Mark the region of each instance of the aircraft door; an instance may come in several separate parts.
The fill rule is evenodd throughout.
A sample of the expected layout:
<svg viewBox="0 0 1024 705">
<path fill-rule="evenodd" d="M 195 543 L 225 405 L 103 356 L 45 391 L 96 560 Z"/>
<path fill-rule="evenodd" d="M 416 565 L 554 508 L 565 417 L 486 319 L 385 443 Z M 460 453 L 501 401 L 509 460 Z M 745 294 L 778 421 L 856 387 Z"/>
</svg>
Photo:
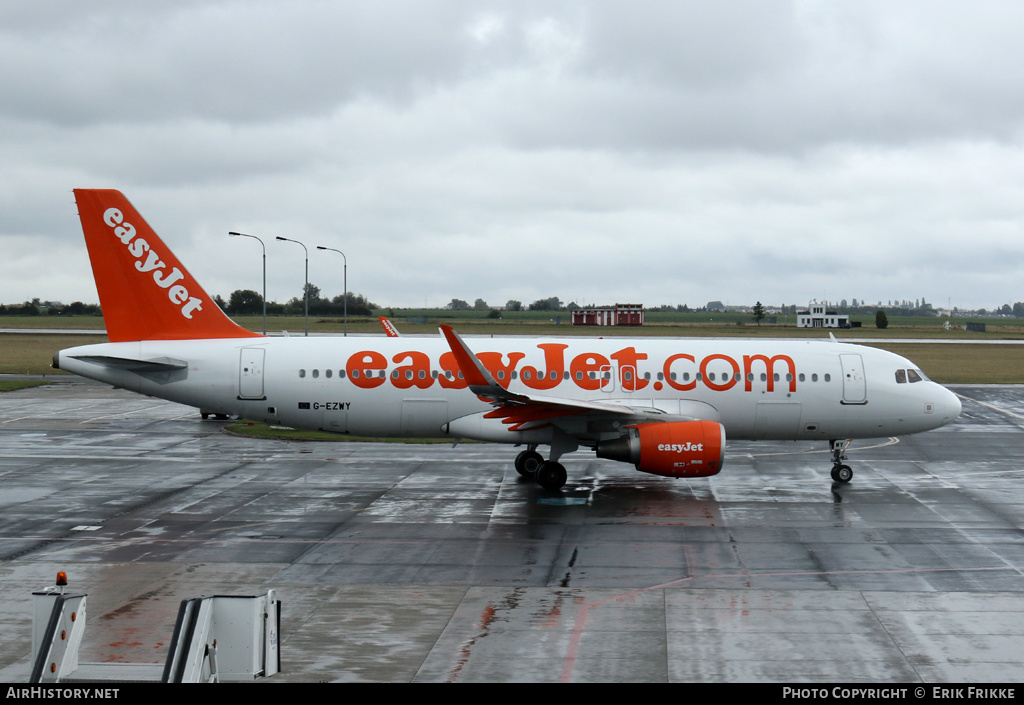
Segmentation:
<svg viewBox="0 0 1024 705">
<path fill-rule="evenodd" d="M 239 374 L 239 399 L 265 399 L 264 386 L 264 370 L 265 348 L 245 347 L 241 349 Z"/>
<path fill-rule="evenodd" d="M 840 359 L 842 367 L 843 381 L 843 402 L 850 404 L 866 404 L 866 383 L 861 354 L 841 354 Z"/>
</svg>

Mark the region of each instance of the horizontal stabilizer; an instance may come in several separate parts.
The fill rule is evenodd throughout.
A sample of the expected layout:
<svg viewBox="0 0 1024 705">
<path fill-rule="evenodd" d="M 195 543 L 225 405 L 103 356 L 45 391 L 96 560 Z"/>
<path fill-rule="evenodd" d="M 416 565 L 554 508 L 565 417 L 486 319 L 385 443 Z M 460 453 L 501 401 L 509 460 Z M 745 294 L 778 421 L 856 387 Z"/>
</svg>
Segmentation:
<svg viewBox="0 0 1024 705">
<path fill-rule="evenodd" d="M 165 357 L 145 360 L 99 355 L 81 355 L 79 356 L 70 356 L 74 359 L 136 372 L 166 372 L 181 369 L 186 369 L 189 364 L 185 361 Z"/>
</svg>

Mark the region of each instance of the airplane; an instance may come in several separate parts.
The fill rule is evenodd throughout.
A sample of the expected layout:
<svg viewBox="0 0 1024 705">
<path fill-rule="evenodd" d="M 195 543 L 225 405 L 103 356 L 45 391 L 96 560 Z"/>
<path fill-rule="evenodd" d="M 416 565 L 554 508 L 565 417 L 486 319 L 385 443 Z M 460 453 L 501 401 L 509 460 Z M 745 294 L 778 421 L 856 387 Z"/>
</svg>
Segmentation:
<svg viewBox="0 0 1024 705">
<path fill-rule="evenodd" d="M 845 452 L 851 440 L 914 434 L 954 422 L 962 410 L 958 396 L 929 379 L 910 361 L 888 351 L 830 340 L 504 337 L 466 340 L 446 324 L 438 337 L 266 337 L 231 322 L 119 190 L 75 189 L 75 196 L 110 342 L 64 349 L 55 354 L 53 367 L 140 393 L 219 413 L 298 428 L 357 435 L 466 438 L 526 447 L 514 458 L 516 472 L 550 491 L 560 490 L 568 479 L 561 457 L 585 447 L 601 458 L 630 463 L 639 471 L 672 478 L 709 477 L 722 470 L 727 439 L 829 441 L 833 482 L 846 483 L 854 477 Z M 547 459 L 537 450 L 548 447 Z"/>
</svg>

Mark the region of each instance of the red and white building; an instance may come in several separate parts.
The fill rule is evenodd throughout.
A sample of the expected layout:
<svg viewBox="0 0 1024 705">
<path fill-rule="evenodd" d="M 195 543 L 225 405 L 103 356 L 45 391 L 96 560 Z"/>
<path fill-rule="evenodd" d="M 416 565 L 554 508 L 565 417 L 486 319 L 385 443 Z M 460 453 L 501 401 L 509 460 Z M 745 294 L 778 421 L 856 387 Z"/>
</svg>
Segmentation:
<svg viewBox="0 0 1024 705">
<path fill-rule="evenodd" d="M 613 307 L 603 308 L 576 309 L 571 312 L 571 325 L 616 326 L 642 326 L 644 322 L 643 304 L 617 304 Z"/>
</svg>

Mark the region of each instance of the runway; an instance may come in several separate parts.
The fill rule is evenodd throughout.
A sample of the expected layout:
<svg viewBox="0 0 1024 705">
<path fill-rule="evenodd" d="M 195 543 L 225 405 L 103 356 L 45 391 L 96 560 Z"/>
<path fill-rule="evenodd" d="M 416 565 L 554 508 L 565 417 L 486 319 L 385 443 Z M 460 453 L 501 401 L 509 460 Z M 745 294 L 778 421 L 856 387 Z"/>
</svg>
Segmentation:
<svg viewBox="0 0 1024 705">
<path fill-rule="evenodd" d="M 1 607 L 0 682 L 26 680 L 31 631 L 30 594 L 67 570 L 73 587 L 90 593 L 84 661 L 163 662 L 180 599 L 207 594 L 250 594 L 274 588 L 282 598 L 282 672 L 270 681 L 511 682 L 1013 682 L 1024 678 L 1024 497 L 1018 453 L 1024 445 L 1024 386 L 952 386 L 963 399 L 964 415 L 952 426 L 917 436 L 857 442 L 850 449 L 853 483 L 833 485 L 826 444 L 730 442 L 720 476 L 683 481 L 651 476 L 582 451 L 563 458 L 570 479 L 563 492 L 549 493 L 515 474 L 513 448 L 486 444 L 441 445 L 284 442 L 227 437 L 220 422 L 200 420 L 197 410 L 80 380 L 0 395 L 0 577 L 8 595 Z"/>
</svg>

